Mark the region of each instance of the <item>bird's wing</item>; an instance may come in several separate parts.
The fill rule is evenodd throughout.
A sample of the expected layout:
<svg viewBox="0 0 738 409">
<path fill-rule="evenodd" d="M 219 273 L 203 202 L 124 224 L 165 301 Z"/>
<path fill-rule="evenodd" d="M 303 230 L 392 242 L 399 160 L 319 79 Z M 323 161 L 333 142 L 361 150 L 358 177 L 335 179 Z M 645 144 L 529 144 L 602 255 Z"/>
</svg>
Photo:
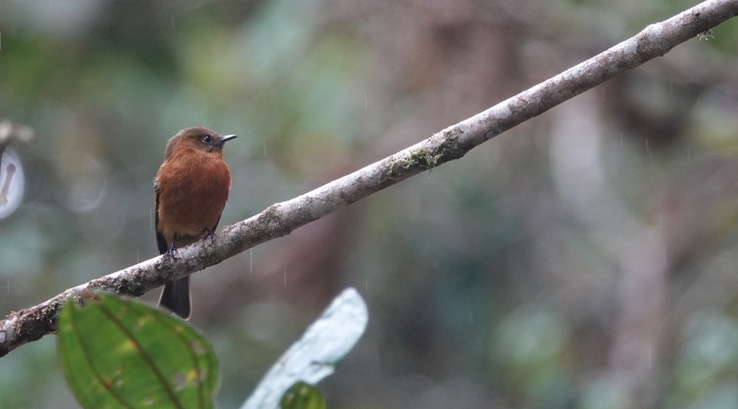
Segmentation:
<svg viewBox="0 0 738 409">
<path fill-rule="evenodd" d="M 155 180 L 154 184 L 155 198 L 155 222 L 156 238 L 157 244 L 160 254 L 164 254 L 168 251 L 169 247 L 164 236 L 159 229 L 159 200 L 160 194 L 159 190 L 158 185 Z"/>
</svg>

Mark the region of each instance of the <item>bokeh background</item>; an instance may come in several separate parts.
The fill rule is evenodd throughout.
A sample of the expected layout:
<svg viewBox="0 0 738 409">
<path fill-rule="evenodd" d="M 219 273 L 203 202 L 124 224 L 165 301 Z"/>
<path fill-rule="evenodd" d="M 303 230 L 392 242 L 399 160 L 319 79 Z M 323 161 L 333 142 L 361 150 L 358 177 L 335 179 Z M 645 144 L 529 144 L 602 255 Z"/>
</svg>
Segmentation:
<svg viewBox="0 0 738 409">
<path fill-rule="evenodd" d="M 703 40 L 694 39 L 668 53 L 486 143 L 462 159 L 416 177 L 194 276 L 194 314 L 191 321 L 214 343 L 221 365 L 220 408 L 238 407 L 271 364 L 344 287 L 356 287 L 369 304 L 370 324 L 364 337 L 334 375 L 320 385 L 332 408 L 738 408 L 738 21 L 728 21 Z M 23 202 L 0 221 L 0 314 L 40 303 L 65 289 L 155 256 L 152 184 L 167 139 L 183 126 L 204 125 L 240 137 L 226 147 L 234 185 L 221 223 L 231 224 L 397 151 L 529 87 L 690 6 L 697 1 L 512 0 L 104 1 L 10 1 L 0 2 L 0 117 L 33 128 L 36 138 L 9 147 L 22 166 Z M 75 408 L 57 364 L 53 335 L 0 358 L 0 408 Z M 142 297 L 153 304 L 158 290 Z"/>
</svg>

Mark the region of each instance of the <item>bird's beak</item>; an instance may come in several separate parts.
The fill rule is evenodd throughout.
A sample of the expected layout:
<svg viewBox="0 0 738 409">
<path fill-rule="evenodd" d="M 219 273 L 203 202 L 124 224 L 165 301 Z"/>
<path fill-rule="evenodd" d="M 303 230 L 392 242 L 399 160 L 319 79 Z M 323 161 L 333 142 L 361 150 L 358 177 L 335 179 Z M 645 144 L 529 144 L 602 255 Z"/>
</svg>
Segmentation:
<svg viewBox="0 0 738 409">
<path fill-rule="evenodd" d="M 220 141 L 219 141 L 221 146 L 222 145 L 226 142 L 230 140 L 234 139 L 238 136 L 234 134 L 229 134 L 231 135 L 226 135 L 221 137 Z"/>
</svg>

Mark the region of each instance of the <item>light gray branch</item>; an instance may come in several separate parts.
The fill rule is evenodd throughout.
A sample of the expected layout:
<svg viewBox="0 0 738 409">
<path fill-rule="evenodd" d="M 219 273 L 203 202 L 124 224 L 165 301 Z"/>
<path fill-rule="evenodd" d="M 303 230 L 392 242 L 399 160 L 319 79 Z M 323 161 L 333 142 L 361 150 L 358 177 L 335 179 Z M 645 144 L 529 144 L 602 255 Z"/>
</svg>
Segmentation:
<svg viewBox="0 0 738 409">
<path fill-rule="evenodd" d="M 296 198 L 272 205 L 257 215 L 224 228 L 213 240 L 205 240 L 179 250 L 179 258 L 157 257 L 70 289 L 37 306 L 10 313 L 0 324 L 0 356 L 25 343 L 36 340 L 54 331 L 57 314 L 62 303 L 68 297 L 77 297 L 85 291 L 102 289 L 125 295 L 138 296 L 174 278 L 182 277 L 215 264 L 266 241 L 286 235 L 295 229 L 412 176 L 463 156 L 473 148 L 509 129 L 548 110 L 565 101 L 651 59 L 661 56 L 677 45 L 708 31 L 724 21 L 738 15 L 738 0 L 709 0 L 662 22 L 650 25 L 633 37 L 558 75 L 457 124 L 453 125 L 410 147 Z"/>
</svg>

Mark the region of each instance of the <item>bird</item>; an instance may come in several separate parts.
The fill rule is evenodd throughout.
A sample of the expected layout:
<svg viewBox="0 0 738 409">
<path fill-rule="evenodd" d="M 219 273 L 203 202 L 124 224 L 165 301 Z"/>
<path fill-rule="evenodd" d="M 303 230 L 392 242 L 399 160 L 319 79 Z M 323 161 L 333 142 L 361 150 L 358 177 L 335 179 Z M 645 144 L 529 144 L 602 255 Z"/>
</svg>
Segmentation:
<svg viewBox="0 0 738 409">
<path fill-rule="evenodd" d="M 166 142 L 163 161 L 154 179 L 156 243 L 160 254 L 175 256 L 177 248 L 214 235 L 229 195 L 231 184 L 230 170 L 224 159 L 223 153 L 224 143 L 236 138 L 236 134 L 221 136 L 214 131 L 204 127 L 199 126 L 182 129 Z M 159 300 L 159 304 L 184 319 L 189 319 L 191 312 L 190 277 L 188 276 L 165 284 Z"/>
</svg>

